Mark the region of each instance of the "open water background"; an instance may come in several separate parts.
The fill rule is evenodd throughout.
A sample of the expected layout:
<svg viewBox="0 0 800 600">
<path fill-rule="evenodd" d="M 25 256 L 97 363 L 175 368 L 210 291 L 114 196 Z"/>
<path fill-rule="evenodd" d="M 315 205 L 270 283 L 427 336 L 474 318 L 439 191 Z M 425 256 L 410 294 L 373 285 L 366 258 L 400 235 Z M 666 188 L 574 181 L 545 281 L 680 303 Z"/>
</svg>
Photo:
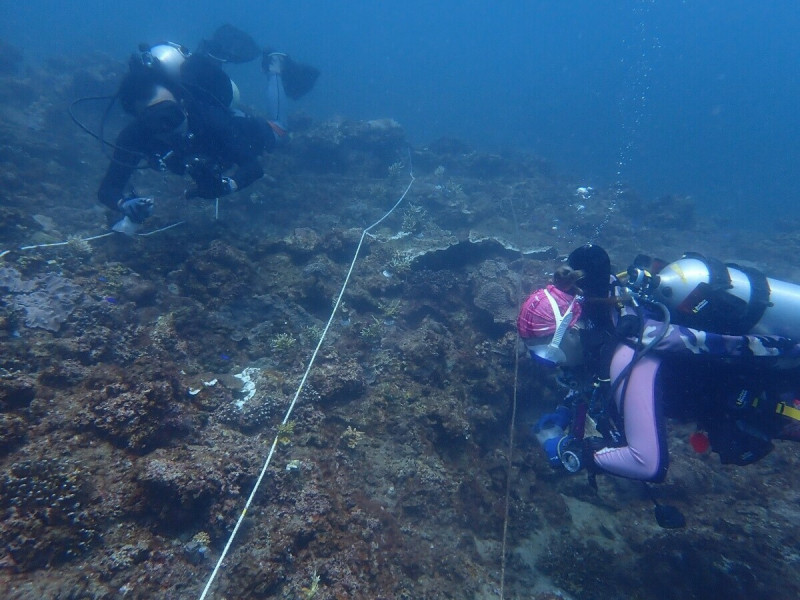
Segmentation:
<svg viewBox="0 0 800 600">
<path fill-rule="evenodd" d="M 56 3 L 49 0 L 30 0 L 8 7 L 0 24 L 0 37 L 23 49 L 27 59 L 36 60 L 54 55 L 100 51 L 125 60 L 141 41 L 176 40 L 191 47 L 225 21 L 245 29 L 263 44 L 282 49 L 323 70 L 316 90 L 296 106 L 318 118 L 394 118 L 403 124 L 412 143 L 420 145 L 445 135 L 464 139 L 483 149 L 531 151 L 549 160 L 583 185 L 631 184 L 647 199 L 673 193 L 692 195 L 706 214 L 725 213 L 735 224 L 768 228 L 777 220 L 800 218 L 796 150 L 800 132 L 797 100 L 800 95 L 800 13 L 794 0 L 754 2 L 743 0 L 575 0 L 568 2 L 525 0 L 407 0 L 403 2 L 304 0 L 229 2 L 199 0 L 191 3 L 143 0 L 112 3 L 102 0 Z M 250 64 L 232 69 L 246 101 L 257 105 L 263 99 L 259 66 Z"/>
</svg>

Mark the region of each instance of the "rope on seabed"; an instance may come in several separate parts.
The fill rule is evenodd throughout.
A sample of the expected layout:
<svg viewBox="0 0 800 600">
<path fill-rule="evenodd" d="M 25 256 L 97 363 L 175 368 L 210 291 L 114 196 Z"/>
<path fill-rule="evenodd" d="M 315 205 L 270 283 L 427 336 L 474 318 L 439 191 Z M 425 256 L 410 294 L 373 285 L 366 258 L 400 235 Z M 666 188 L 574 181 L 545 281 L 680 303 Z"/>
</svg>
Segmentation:
<svg viewBox="0 0 800 600">
<path fill-rule="evenodd" d="M 499 594 L 499 599 L 504 600 L 504 592 L 507 550 L 508 529 L 510 508 L 510 496 L 513 465 L 514 436 L 518 398 L 519 349 L 520 336 L 517 330 L 514 346 L 515 357 L 512 402 L 512 411 L 509 426 L 509 440 L 507 454 L 506 479 L 504 506 L 504 513 L 501 548 L 501 568 Z M 522 274 L 521 272 L 516 285 L 518 312 L 520 312 L 523 300 L 522 287 Z M 519 229 L 512 198 L 510 202 L 511 213 L 515 229 L 515 234 L 520 250 L 523 246 L 519 241 Z M 521 250 L 520 255 L 524 257 Z"/>
<path fill-rule="evenodd" d="M 363 230 L 348 271 L 331 313 L 292 400 L 280 425 L 287 424 L 311 370 L 316 358 L 339 307 L 353 271 L 364 240 L 371 230 L 388 218 L 403 201 L 414 183 L 413 167 L 409 159 L 410 171 L 410 180 L 405 190 L 395 204 L 379 219 Z M 204 600 L 222 565 L 229 551 L 247 512 L 260 486 L 270 464 L 281 434 L 276 434 L 262 468 L 243 509 L 219 558 L 198 600 Z"/>
<path fill-rule="evenodd" d="M 110 231 L 105 233 L 84 238 L 77 238 L 60 242 L 56 242 L 22 246 L 17 250 L 22 251 L 41 248 L 69 245 L 75 241 L 84 242 L 88 242 L 114 235 L 121 232 Z M 170 225 L 148 232 L 134 234 L 137 236 L 144 237 L 156 234 L 170 229 L 176 227 L 185 223 L 185 221 L 179 221 Z M 11 252 L 10 250 L 0 251 L 0 258 Z"/>
</svg>

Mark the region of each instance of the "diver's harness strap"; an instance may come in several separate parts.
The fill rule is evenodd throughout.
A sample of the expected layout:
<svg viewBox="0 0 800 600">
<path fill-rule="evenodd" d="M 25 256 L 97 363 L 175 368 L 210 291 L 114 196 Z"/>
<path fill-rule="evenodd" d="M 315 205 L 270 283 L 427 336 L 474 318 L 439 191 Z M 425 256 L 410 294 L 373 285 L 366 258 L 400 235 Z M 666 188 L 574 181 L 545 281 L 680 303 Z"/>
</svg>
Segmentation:
<svg viewBox="0 0 800 600">
<path fill-rule="evenodd" d="M 597 430 L 610 447 L 617 447 L 626 445 L 623 421 L 611 394 L 611 379 L 597 377 L 592 384 L 593 390 L 587 408 L 587 414 L 594 422 Z"/>
<path fill-rule="evenodd" d="M 780 401 L 776 406 L 775 411 L 778 414 L 792 419 L 800 422 L 800 409 L 794 407 Z"/>
<path fill-rule="evenodd" d="M 697 260 L 703 263 L 708 271 L 709 275 L 709 280 L 708 284 L 712 286 L 715 290 L 726 290 L 732 287 L 731 279 L 726 266 L 723 262 L 713 258 L 706 257 L 700 253 L 690 252 L 684 253 L 683 258 L 689 258 Z"/>
<path fill-rule="evenodd" d="M 744 267 L 734 263 L 727 263 L 695 253 L 684 253 L 684 257 L 701 261 L 709 273 L 709 281 L 698 284 L 695 289 L 678 308 L 681 315 L 681 323 L 696 329 L 733 335 L 747 334 L 761 319 L 765 311 L 770 305 L 770 288 L 766 276 L 756 268 Z M 746 301 L 727 292 L 733 287 L 728 268 L 734 268 L 746 276 L 750 285 L 750 300 Z"/>
<path fill-rule="evenodd" d="M 741 330 L 745 332 L 750 332 L 762 318 L 767 308 L 771 305 L 770 298 L 770 287 L 766 276 L 760 271 L 754 268 L 742 266 L 735 263 L 726 263 L 727 267 L 735 268 L 747 276 L 750 286 L 750 299 L 745 314 L 741 316 L 740 320 Z"/>
</svg>

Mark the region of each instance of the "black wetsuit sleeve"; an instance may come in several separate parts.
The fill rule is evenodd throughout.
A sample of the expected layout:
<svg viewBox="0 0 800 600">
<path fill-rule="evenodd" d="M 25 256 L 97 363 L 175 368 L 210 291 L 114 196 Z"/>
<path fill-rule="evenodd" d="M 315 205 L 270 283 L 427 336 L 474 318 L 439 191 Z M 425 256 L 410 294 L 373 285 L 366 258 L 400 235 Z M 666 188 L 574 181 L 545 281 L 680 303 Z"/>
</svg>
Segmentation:
<svg viewBox="0 0 800 600">
<path fill-rule="evenodd" d="M 147 133 L 138 121 L 134 121 L 125 127 L 116 139 L 113 157 L 98 190 L 98 200 L 104 205 L 113 210 L 118 210 L 118 202 L 123 196 L 124 190 L 134 170 L 145 156 L 148 143 L 148 137 Z"/>
<path fill-rule="evenodd" d="M 254 156 L 252 159 L 238 165 L 231 177 L 236 181 L 238 189 L 242 189 L 250 185 L 262 177 L 264 173 L 259 161 Z"/>
<path fill-rule="evenodd" d="M 268 123 L 254 117 L 238 117 L 233 119 L 235 125 L 229 130 L 228 145 L 229 155 L 237 166 L 237 168 L 232 176 L 237 183 L 240 189 L 246 187 L 262 177 L 264 173 L 258 157 L 265 151 L 272 151 L 276 143 L 274 135 Z"/>
<path fill-rule="evenodd" d="M 270 152 L 274 149 L 276 142 L 275 137 L 268 123 L 255 117 L 235 118 L 236 125 L 231 131 L 228 141 L 228 147 L 229 155 L 237 166 L 232 176 L 240 189 L 248 186 L 263 176 L 264 172 L 259 159 L 260 155 L 265 151 Z"/>
<path fill-rule="evenodd" d="M 258 157 L 266 150 L 271 150 L 275 144 L 275 138 L 267 122 L 247 115 L 235 115 L 226 109 L 218 106 L 196 105 L 192 108 L 194 117 L 190 117 L 190 124 L 194 119 L 194 128 L 197 133 L 195 141 L 198 145 L 197 150 L 213 158 L 224 168 L 234 168 L 230 175 L 236 182 L 239 189 L 243 189 L 262 177 L 264 173 Z"/>
</svg>

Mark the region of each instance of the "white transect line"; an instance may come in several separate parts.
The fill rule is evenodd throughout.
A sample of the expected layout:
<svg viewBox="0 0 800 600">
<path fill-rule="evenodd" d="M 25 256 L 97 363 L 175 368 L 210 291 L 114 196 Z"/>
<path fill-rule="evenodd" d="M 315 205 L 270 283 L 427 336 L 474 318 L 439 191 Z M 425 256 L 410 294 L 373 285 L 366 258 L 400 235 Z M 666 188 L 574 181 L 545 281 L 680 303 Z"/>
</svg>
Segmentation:
<svg viewBox="0 0 800 600">
<path fill-rule="evenodd" d="M 353 271 L 364 240 L 370 230 L 382 223 L 402 203 L 412 186 L 415 180 L 412 169 L 410 173 L 410 180 L 404 192 L 393 206 L 378 220 L 363 230 L 345 279 L 329 318 L 311 357 L 304 374 L 284 417 L 281 424 L 285 425 L 289 419 L 310 372 L 319 351 L 337 312 Z M 217 562 L 198 600 L 205 599 L 213 582 L 221 568 L 237 533 L 266 473 L 278 443 L 280 434 L 276 434 L 257 480 L 254 485 L 245 505 Z"/>
<path fill-rule="evenodd" d="M 18 250 L 22 251 L 34 249 L 67 245 L 73 242 L 73 240 L 67 240 L 67 241 L 21 246 Z M 165 231 L 183 224 L 186 222 L 184 221 L 180 221 L 170 225 L 145 233 L 137 233 L 134 235 L 143 237 L 148 236 Z M 114 231 L 110 231 L 105 233 L 84 238 L 76 238 L 77 241 L 87 242 L 107 237 L 119 233 Z M 12 251 L 6 250 L 1 252 L 0 253 L 0 258 Z"/>
</svg>

